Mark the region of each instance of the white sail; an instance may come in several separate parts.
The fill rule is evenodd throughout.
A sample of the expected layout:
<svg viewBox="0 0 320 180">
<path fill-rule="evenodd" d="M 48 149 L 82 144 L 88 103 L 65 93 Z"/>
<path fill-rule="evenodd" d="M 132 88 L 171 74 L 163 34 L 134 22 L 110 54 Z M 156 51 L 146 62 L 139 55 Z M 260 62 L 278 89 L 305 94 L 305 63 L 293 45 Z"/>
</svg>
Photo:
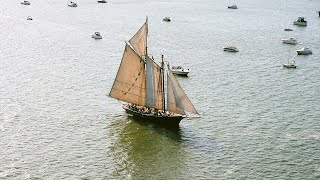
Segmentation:
<svg viewBox="0 0 320 180">
<path fill-rule="evenodd" d="M 185 111 L 193 113 L 198 114 L 197 110 L 196 110 L 187 96 L 179 84 L 174 75 L 168 68 L 167 83 L 167 109 L 171 112 L 172 112 L 184 115 L 185 113 Z"/>
<path fill-rule="evenodd" d="M 109 96 L 127 102 L 143 106 L 147 105 L 146 104 L 146 85 L 145 68 L 145 64 L 143 60 L 139 56 L 128 44 L 126 44 L 124 52 L 120 66 L 118 72 L 111 90 Z"/>
<path fill-rule="evenodd" d="M 129 42 L 134 49 L 139 55 L 140 57 L 144 59 L 145 54 L 146 56 L 147 39 L 148 29 L 148 25 L 147 20 L 143 25 L 137 32 L 129 41 Z"/>
<path fill-rule="evenodd" d="M 146 87 L 147 107 L 152 107 L 158 109 L 162 109 L 162 82 L 161 71 L 161 67 L 157 64 L 148 56 L 146 56 Z"/>
</svg>

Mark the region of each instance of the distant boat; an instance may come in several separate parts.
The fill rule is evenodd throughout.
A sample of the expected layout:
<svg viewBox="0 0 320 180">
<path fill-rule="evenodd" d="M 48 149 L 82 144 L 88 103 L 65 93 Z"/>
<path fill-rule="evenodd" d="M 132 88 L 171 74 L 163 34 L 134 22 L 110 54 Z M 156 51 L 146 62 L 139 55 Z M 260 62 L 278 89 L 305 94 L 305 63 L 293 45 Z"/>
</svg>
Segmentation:
<svg viewBox="0 0 320 180">
<path fill-rule="evenodd" d="M 67 5 L 70 7 L 77 7 L 77 3 L 76 3 L 72 1 L 70 1 Z"/>
<path fill-rule="evenodd" d="M 229 52 L 239 52 L 239 50 L 234 46 L 226 46 L 228 47 L 224 47 L 223 50 Z"/>
<path fill-rule="evenodd" d="M 107 3 L 107 1 L 105 0 L 99 0 L 96 2 L 101 3 Z"/>
<path fill-rule="evenodd" d="M 29 16 L 28 15 L 27 20 L 33 20 L 31 16 Z"/>
<path fill-rule="evenodd" d="M 295 62 L 294 60 L 292 64 L 289 60 L 289 58 L 288 59 L 288 63 L 287 64 L 283 64 L 283 67 L 286 68 L 290 69 L 291 68 L 296 68 L 297 66 L 296 67 Z M 289 55 L 290 57 L 290 48 L 289 50 Z"/>
<path fill-rule="evenodd" d="M 230 9 L 238 9 L 237 5 L 232 5 L 227 7 Z"/>
<path fill-rule="evenodd" d="M 283 64 L 283 67 L 286 68 L 295 68 L 298 66 L 295 65 L 295 61 L 292 62 L 294 63 L 290 63 L 289 60 L 287 64 Z"/>
<path fill-rule="evenodd" d="M 287 39 L 281 39 L 284 44 L 293 44 L 294 45 L 298 43 L 296 39 L 292 37 L 291 37 Z"/>
<path fill-rule="evenodd" d="M 165 17 L 164 16 L 163 21 L 170 22 L 171 21 L 170 17 Z"/>
<path fill-rule="evenodd" d="M 96 32 L 92 35 L 91 36 L 92 38 L 97 39 L 102 39 L 102 37 L 100 33 L 98 32 Z"/>
<path fill-rule="evenodd" d="M 177 127 L 183 118 L 187 117 L 186 111 L 187 112 L 198 114 L 198 113 L 185 93 L 169 67 L 166 68 L 162 54 L 161 64 L 156 63 L 153 58 L 150 58 L 147 49 L 148 25 L 147 19 L 146 21 L 133 37 L 126 43 L 122 59 L 118 71 L 109 95 L 111 97 L 119 100 L 125 102 L 122 107 L 127 113 L 135 119 L 141 121 L 145 121 L 170 127 Z"/>
<path fill-rule="evenodd" d="M 181 66 L 173 66 L 172 65 L 171 70 L 173 73 L 174 74 L 182 76 L 188 76 L 189 70 L 190 69 L 185 69 Z"/>
<path fill-rule="evenodd" d="M 294 25 L 303 26 L 307 26 L 307 22 L 304 17 L 298 17 L 298 19 L 293 22 Z"/>
<path fill-rule="evenodd" d="M 297 51 L 298 55 L 307 55 L 312 54 L 312 53 L 311 49 L 310 49 L 306 47 L 303 48 L 298 50 Z"/>
<path fill-rule="evenodd" d="M 320 18 L 320 11 L 318 11 L 318 14 Z"/>
<path fill-rule="evenodd" d="M 285 28 L 287 29 L 284 29 L 284 31 L 293 31 L 293 30 L 289 28 Z"/>
<path fill-rule="evenodd" d="M 31 3 L 29 1 L 25 0 L 24 1 L 20 3 L 23 5 L 30 5 Z"/>
</svg>

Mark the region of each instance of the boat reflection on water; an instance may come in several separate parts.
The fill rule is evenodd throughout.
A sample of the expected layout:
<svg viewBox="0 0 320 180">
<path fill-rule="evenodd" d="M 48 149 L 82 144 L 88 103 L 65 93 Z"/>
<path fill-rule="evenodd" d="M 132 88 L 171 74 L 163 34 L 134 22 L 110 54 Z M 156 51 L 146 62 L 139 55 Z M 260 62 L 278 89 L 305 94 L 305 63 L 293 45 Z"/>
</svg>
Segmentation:
<svg viewBox="0 0 320 180">
<path fill-rule="evenodd" d="M 128 177 L 131 179 L 144 179 L 147 177 L 153 177 L 150 179 L 158 179 L 179 177 L 186 171 L 185 162 L 187 159 L 188 152 L 186 152 L 181 141 L 181 131 L 179 127 L 171 129 L 165 128 L 149 122 L 137 121 L 128 117 L 121 117 L 124 119 L 116 120 L 107 128 L 113 132 L 109 132 L 114 136 L 112 142 L 113 142 L 109 148 L 109 155 L 112 157 L 114 166 L 112 177 L 113 175 L 115 179 L 127 179 Z M 124 124 L 125 118 L 127 118 L 127 122 Z"/>
</svg>

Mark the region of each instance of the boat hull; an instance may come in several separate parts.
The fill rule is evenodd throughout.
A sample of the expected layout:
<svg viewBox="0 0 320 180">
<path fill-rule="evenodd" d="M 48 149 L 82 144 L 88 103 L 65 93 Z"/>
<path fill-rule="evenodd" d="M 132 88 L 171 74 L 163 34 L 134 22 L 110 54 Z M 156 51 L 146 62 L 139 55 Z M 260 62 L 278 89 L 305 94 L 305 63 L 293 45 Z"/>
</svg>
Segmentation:
<svg viewBox="0 0 320 180">
<path fill-rule="evenodd" d="M 296 45 L 297 43 L 297 41 L 287 40 L 282 40 L 284 44 L 289 44 Z"/>
<path fill-rule="evenodd" d="M 283 64 L 283 67 L 286 68 L 296 68 L 296 66 L 292 64 Z"/>
<path fill-rule="evenodd" d="M 303 26 L 307 26 L 307 22 L 300 22 L 294 21 L 293 23 L 294 25 Z"/>
<path fill-rule="evenodd" d="M 163 116 L 159 115 L 149 114 L 144 113 L 127 108 L 129 107 L 123 106 L 123 109 L 125 109 L 126 113 L 136 120 L 141 121 L 149 122 L 152 123 L 162 125 L 162 126 L 175 127 L 179 126 L 180 121 L 184 118 L 184 117 L 180 115 L 168 116 Z"/>
<path fill-rule="evenodd" d="M 189 72 L 175 71 L 173 71 L 172 70 L 173 74 L 185 77 L 187 77 Z"/>
<path fill-rule="evenodd" d="M 223 51 L 230 52 L 239 52 L 239 50 L 235 48 L 223 48 Z"/>
<path fill-rule="evenodd" d="M 102 39 L 102 36 L 100 36 L 92 35 L 91 37 L 95 39 Z"/>
<path fill-rule="evenodd" d="M 308 55 L 313 53 L 309 51 L 297 51 L 298 55 Z"/>
<path fill-rule="evenodd" d="M 231 5 L 233 6 L 228 6 L 228 9 L 237 9 L 239 8 L 235 5 Z"/>
</svg>

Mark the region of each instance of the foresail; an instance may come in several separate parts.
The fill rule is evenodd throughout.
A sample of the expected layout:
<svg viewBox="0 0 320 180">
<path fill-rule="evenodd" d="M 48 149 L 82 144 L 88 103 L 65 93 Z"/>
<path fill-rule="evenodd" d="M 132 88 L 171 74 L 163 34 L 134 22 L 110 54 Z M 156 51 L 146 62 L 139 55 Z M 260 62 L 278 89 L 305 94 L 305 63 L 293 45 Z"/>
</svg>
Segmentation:
<svg viewBox="0 0 320 180">
<path fill-rule="evenodd" d="M 145 106 L 146 104 L 146 84 L 145 69 L 144 62 L 130 46 L 126 44 L 124 52 L 120 66 L 118 72 L 111 90 L 109 96 L 126 102 L 133 103 L 138 105 Z"/>
<path fill-rule="evenodd" d="M 147 107 L 152 107 L 158 109 L 162 109 L 162 82 L 161 71 L 161 67 L 153 61 L 150 57 L 146 56 L 146 87 Z"/>
<path fill-rule="evenodd" d="M 196 110 L 187 96 L 179 84 L 172 72 L 168 69 L 167 82 L 168 80 L 167 91 L 167 107 L 170 112 L 172 112 L 180 114 L 185 114 L 185 111 L 193 113 L 198 114 L 197 110 Z"/>
<path fill-rule="evenodd" d="M 147 20 L 144 24 L 137 32 L 129 41 L 129 42 L 134 49 L 139 55 L 143 60 L 146 53 L 147 39 L 148 27 Z"/>
</svg>

